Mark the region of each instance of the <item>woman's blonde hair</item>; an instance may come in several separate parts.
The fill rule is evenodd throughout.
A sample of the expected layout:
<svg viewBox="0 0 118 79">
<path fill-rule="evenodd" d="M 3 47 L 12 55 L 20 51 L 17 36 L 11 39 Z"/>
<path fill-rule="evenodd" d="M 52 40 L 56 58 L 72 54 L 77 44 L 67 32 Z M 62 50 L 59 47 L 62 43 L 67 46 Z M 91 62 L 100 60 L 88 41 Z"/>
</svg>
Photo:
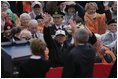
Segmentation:
<svg viewBox="0 0 118 79">
<path fill-rule="evenodd" d="M 46 48 L 46 45 L 42 40 L 38 39 L 33 39 L 30 44 L 30 46 L 31 50 L 34 55 L 44 55 L 44 52 Z"/>
<path fill-rule="evenodd" d="M 90 3 L 86 3 L 85 7 L 85 11 L 86 11 L 90 8 L 88 7 L 95 7 L 97 11 L 98 7 L 97 4 L 94 2 L 88 2 Z"/>
</svg>

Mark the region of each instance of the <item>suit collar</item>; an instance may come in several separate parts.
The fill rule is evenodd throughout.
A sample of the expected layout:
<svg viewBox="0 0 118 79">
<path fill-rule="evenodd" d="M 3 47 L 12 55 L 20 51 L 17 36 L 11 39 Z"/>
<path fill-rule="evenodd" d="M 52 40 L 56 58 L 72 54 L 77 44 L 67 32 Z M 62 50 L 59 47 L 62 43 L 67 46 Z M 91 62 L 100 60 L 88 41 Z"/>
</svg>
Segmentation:
<svg viewBox="0 0 118 79">
<path fill-rule="evenodd" d="M 63 29 L 63 25 L 57 26 L 56 24 L 55 27 L 57 29 Z"/>
</svg>

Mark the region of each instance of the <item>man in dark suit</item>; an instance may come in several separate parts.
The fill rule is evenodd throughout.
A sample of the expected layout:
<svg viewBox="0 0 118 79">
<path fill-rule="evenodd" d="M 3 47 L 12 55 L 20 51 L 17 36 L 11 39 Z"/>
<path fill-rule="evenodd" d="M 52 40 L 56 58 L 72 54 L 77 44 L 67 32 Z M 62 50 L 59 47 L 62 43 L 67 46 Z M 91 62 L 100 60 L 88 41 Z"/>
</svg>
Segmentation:
<svg viewBox="0 0 118 79">
<path fill-rule="evenodd" d="M 64 64 L 64 68 L 62 77 L 67 78 L 88 78 L 92 77 L 94 63 L 95 59 L 95 55 L 96 51 L 90 44 L 87 44 L 88 38 L 89 40 L 89 35 L 87 30 L 85 29 L 79 29 L 75 34 L 75 45 L 76 45 L 71 51 L 68 55 L 66 60 Z"/>
<path fill-rule="evenodd" d="M 47 45 L 49 49 L 49 59 L 51 62 L 54 68 L 55 67 L 63 66 L 64 61 L 71 47 L 72 46 L 68 46 L 66 43 L 66 34 L 64 30 L 57 30 L 54 36 L 54 38 L 51 37 L 51 33 L 49 28 L 48 30 L 48 27 L 44 27 L 44 38 Z"/>
<path fill-rule="evenodd" d="M 31 47 L 32 54 L 33 54 L 30 58 L 30 59 L 20 65 L 19 70 L 19 77 L 22 78 L 43 78 L 47 75 L 46 74 L 48 71 L 50 67 L 50 65 L 48 61 L 47 62 L 48 57 L 47 59 L 48 56 L 47 55 L 48 53 L 46 49 L 47 49 L 46 46 L 46 44 L 41 41 L 43 40 L 37 39 L 33 39 L 35 40 L 31 41 L 30 47 Z"/>
</svg>

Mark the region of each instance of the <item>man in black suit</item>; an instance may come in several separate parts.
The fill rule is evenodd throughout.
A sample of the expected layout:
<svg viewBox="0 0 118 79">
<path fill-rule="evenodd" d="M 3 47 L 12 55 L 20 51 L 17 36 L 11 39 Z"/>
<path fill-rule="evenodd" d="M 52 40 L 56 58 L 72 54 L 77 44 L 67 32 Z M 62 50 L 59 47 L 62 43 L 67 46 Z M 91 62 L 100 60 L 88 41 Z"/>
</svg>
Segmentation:
<svg viewBox="0 0 118 79">
<path fill-rule="evenodd" d="M 87 44 L 88 38 L 89 40 L 89 35 L 87 30 L 85 29 L 79 29 L 75 34 L 75 45 L 76 45 L 71 51 L 68 55 L 68 56 L 64 64 L 64 68 L 62 77 L 67 78 L 88 78 L 92 77 L 94 63 L 95 59 L 95 55 L 96 51 L 90 44 Z"/>
<path fill-rule="evenodd" d="M 47 73 L 50 67 L 50 65 L 48 61 L 47 62 L 48 57 L 47 54 L 48 56 L 47 47 L 46 49 L 46 44 L 44 43 L 39 39 L 33 39 L 35 40 L 31 41 L 30 47 L 31 47 L 32 54 L 33 54 L 30 58 L 30 59 L 20 65 L 19 70 L 19 77 L 22 78 L 42 78 L 46 77 L 46 73 Z"/>
<path fill-rule="evenodd" d="M 66 39 L 67 36 L 64 30 L 57 30 L 54 36 L 54 38 L 52 38 L 50 30 L 48 27 L 44 27 L 44 38 L 47 45 L 49 49 L 49 59 L 51 62 L 54 68 L 55 67 L 63 66 L 64 61 L 66 57 L 69 52 L 69 51 L 71 48 L 71 46 L 68 46 L 66 42 L 67 37 Z"/>
</svg>

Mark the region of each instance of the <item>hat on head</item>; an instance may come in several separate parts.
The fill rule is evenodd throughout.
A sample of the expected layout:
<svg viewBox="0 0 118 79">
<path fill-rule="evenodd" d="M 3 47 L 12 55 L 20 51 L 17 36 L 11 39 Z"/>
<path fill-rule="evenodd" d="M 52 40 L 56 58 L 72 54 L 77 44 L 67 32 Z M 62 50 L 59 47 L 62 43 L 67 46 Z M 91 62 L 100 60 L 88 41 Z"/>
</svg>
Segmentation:
<svg viewBox="0 0 118 79">
<path fill-rule="evenodd" d="M 117 23 L 117 20 L 115 19 L 110 20 L 107 24 L 108 24 L 108 25 L 112 23 Z"/>
<path fill-rule="evenodd" d="M 65 37 L 66 34 L 64 30 L 57 30 L 55 34 L 55 36 L 60 35 L 64 35 Z"/>
<path fill-rule="evenodd" d="M 65 15 L 63 12 L 59 11 L 55 11 L 52 13 L 52 17 L 60 17 Z"/>
<path fill-rule="evenodd" d="M 36 1 L 32 3 L 32 8 L 40 7 L 39 8 L 42 6 L 40 2 Z"/>
</svg>

